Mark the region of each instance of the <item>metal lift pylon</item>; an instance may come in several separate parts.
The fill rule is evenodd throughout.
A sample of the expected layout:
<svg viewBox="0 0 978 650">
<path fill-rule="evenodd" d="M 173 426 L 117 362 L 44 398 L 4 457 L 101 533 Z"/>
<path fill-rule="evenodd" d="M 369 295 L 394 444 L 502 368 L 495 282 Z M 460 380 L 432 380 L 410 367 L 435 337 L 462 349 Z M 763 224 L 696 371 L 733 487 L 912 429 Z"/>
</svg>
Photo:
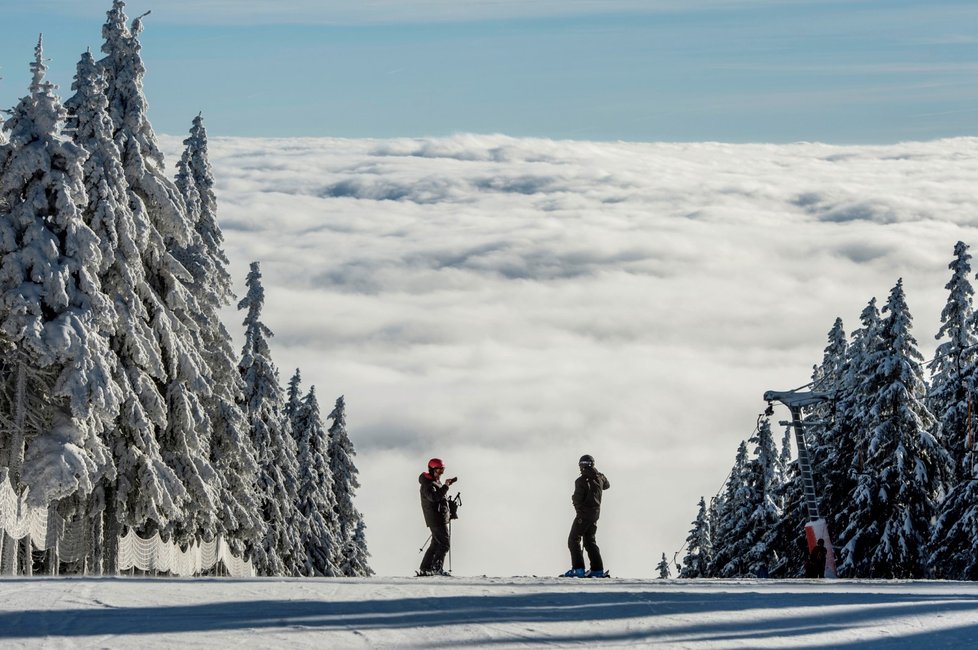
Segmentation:
<svg viewBox="0 0 978 650">
<path fill-rule="evenodd" d="M 811 460 L 803 429 L 804 425 L 800 409 L 819 404 L 831 399 L 830 394 L 815 392 L 783 391 L 766 391 L 763 398 L 767 403 L 777 401 L 788 407 L 791 414 L 798 456 L 799 469 L 801 474 L 806 507 L 809 521 L 804 525 L 809 554 L 819 539 L 824 539 L 827 553 L 825 572 L 825 578 L 838 578 L 834 552 L 827 524 L 824 518 L 820 517 Z"/>
</svg>

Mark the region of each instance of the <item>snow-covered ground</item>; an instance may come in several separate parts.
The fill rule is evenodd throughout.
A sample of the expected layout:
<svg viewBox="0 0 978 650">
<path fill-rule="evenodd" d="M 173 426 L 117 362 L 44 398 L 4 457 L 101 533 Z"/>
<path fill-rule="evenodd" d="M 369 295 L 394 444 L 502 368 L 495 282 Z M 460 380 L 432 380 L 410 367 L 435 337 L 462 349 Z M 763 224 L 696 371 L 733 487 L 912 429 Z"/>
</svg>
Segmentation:
<svg viewBox="0 0 978 650">
<path fill-rule="evenodd" d="M 0 647 L 314 647 L 318 648 L 379 647 L 494 648 L 580 645 L 610 647 L 625 645 L 685 648 L 834 648 L 856 646 L 879 648 L 978 648 L 978 584 L 952 582 L 592 580 L 527 577 L 319 579 L 176 579 L 127 577 L 114 579 L 70 578 L 0 579 Z"/>
</svg>

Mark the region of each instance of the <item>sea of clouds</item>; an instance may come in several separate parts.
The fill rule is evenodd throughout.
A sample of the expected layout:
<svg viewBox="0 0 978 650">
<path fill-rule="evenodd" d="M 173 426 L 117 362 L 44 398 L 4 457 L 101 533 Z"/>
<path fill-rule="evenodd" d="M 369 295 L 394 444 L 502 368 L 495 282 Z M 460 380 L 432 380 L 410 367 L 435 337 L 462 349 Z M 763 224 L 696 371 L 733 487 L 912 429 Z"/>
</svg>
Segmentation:
<svg viewBox="0 0 978 650">
<path fill-rule="evenodd" d="M 382 575 L 410 574 L 427 533 L 421 518 L 415 481 L 430 456 L 443 457 L 463 496 L 462 518 L 453 525 L 453 564 L 456 574 L 552 574 L 568 568 L 566 536 L 572 517 L 570 498 L 578 456 L 590 452 L 612 483 L 598 532 L 606 563 L 618 576 L 650 576 L 663 552 L 671 559 L 684 541 L 699 498 L 719 492 L 739 442 L 752 434 L 765 390 L 793 388 L 807 383 L 835 318 L 841 315 L 850 333 L 865 302 L 875 296 L 883 304 L 891 287 L 903 277 L 921 350 L 932 354 L 955 241 L 978 244 L 978 138 L 872 146 L 595 143 L 511 138 L 496 134 L 425 139 L 210 139 L 221 223 L 240 295 L 249 262 L 260 260 L 266 292 L 265 321 L 276 334 L 271 346 L 284 383 L 298 366 L 329 412 L 334 398 L 344 394 L 362 482 L 358 500 L 366 518 L 374 568 Z M 170 165 L 179 158 L 180 138 L 162 137 Z M 228 328 L 238 337 L 242 314 L 227 310 Z"/>
</svg>

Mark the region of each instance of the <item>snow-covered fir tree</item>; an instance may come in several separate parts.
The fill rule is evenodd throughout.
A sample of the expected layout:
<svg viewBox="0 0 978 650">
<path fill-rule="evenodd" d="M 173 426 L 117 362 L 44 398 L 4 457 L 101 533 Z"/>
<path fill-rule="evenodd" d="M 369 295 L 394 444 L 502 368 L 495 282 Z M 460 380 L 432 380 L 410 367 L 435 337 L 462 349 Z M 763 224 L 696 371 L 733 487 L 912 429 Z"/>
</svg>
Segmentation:
<svg viewBox="0 0 978 650">
<path fill-rule="evenodd" d="M 939 513 L 931 531 L 928 562 L 931 577 L 958 580 L 978 581 L 978 555 L 975 551 L 978 538 L 978 480 L 960 480 L 940 504 Z M 967 456 L 973 459 L 975 454 L 971 453 Z"/>
<path fill-rule="evenodd" d="M 838 439 L 839 434 L 837 417 L 840 402 L 845 403 L 845 383 L 849 347 L 841 318 L 836 318 L 827 336 L 827 342 L 821 363 L 815 366 L 812 377 L 814 391 L 827 395 L 829 399 L 811 408 L 807 414 L 804 435 L 810 455 L 817 494 L 820 498 L 819 506 L 821 510 L 847 496 L 851 485 L 847 479 L 849 467 L 847 462 L 840 462 Z"/>
<path fill-rule="evenodd" d="M 334 482 L 334 488 L 337 504 L 336 510 L 339 527 L 337 538 L 340 542 L 338 549 L 339 553 L 335 561 L 342 575 L 351 577 L 372 575 L 368 560 L 369 555 L 365 538 L 365 524 L 361 514 L 354 505 L 355 490 L 359 488 L 358 471 L 354 463 L 355 448 L 347 433 L 344 396 L 340 396 L 336 401 L 334 408 L 327 418 L 333 422 L 329 430 L 329 460 Z"/>
<path fill-rule="evenodd" d="M 168 242 L 174 240 L 181 244 L 189 243 L 191 227 L 186 216 L 182 198 L 174 183 L 166 176 L 164 160 L 154 131 L 148 119 L 148 105 L 143 89 L 144 66 L 141 54 L 141 44 L 138 37 L 142 29 L 142 16 L 127 24 L 124 0 L 114 0 L 102 30 L 104 41 L 101 51 L 107 55 L 99 62 L 108 84 L 106 92 L 109 103 L 109 113 L 115 128 L 114 137 L 119 147 L 127 180 L 134 195 L 140 199 L 133 209 L 144 213 L 146 218 Z"/>
<path fill-rule="evenodd" d="M 930 404 L 941 419 L 941 439 L 949 453 L 952 467 L 947 496 L 942 500 L 929 542 L 929 570 L 933 577 L 951 579 L 978 580 L 978 557 L 975 552 L 978 535 L 978 481 L 974 473 L 976 459 L 973 423 L 978 374 L 976 329 L 978 322 L 972 303 L 973 288 L 970 282 L 970 256 L 967 245 L 959 241 L 954 247 L 954 259 L 951 263 L 952 278 L 945 288 L 949 290 L 948 301 L 942 313 L 942 326 L 937 336 L 941 343 L 930 366 L 933 372 Z"/>
<path fill-rule="evenodd" d="M 665 553 L 662 553 L 661 559 L 656 568 L 658 579 L 667 579 L 671 577 L 671 569 Z"/>
<path fill-rule="evenodd" d="M 783 578 L 802 577 L 804 568 L 804 557 L 801 549 L 808 550 L 805 545 L 804 528 L 808 515 L 798 462 L 790 461 L 786 462 L 782 480 L 778 484 L 774 492 L 774 496 L 782 515 L 764 537 L 763 542 L 768 554 L 767 568 L 770 577 Z M 787 430 L 781 450 L 790 449 L 789 434 Z"/>
<path fill-rule="evenodd" d="M 748 485 L 748 467 L 749 461 L 747 444 L 743 440 L 738 447 L 734 465 L 726 482 L 724 491 L 716 506 L 715 522 L 713 526 L 713 555 L 709 573 L 710 577 L 730 577 L 746 575 L 747 567 L 745 559 L 748 549 L 745 533 L 750 515 L 753 511 L 753 504 L 749 501 L 750 491 Z"/>
<path fill-rule="evenodd" d="M 679 578 L 695 578 L 708 577 L 709 567 L 712 557 L 712 545 L 709 520 L 705 500 L 702 496 L 699 502 L 697 515 L 686 539 L 686 554 L 683 559 L 682 567 L 679 574 Z"/>
<path fill-rule="evenodd" d="M 952 483 L 971 478 L 970 467 L 966 467 L 967 444 L 974 435 L 969 416 L 977 405 L 975 379 L 978 374 L 978 339 L 973 301 L 974 290 L 970 280 L 971 272 L 969 247 L 959 240 L 954 247 L 954 258 L 949 265 L 952 275 L 945 287 L 948 291 L 948 298 L 941 314 L 941 326 L 935 338 L 941 341 L 929 366 L 931 373 L 931 387 L 926 405 L 940 420 L 939 438 L 954 460 Z"/>
<path fill-rule="evenodd" d="M 163 533 L 184 544 L 196 539 L 212 539 L 217 533 L 217 501 L 221 492 L 220 480 L 210 461 L 210 418 L 205 403 L 211 399 L 212 376 L 202 354 L 203 342 L 199 329 L 200 306 L 190 289 L 194 278 L 172 253 L 193 246 L 193 237 L 184 201 L 174 183 L 166 176 L 163 157 L 147 115 L 147 104 L 143 90 L 144 68 L 140 52 L 141 17 L 127 25 L 123 0 L 115 0 L 103 28 L 105 58 L 99 64 L 107 84 L 108 107 L 129 190 L 129 202 L 137 222 L 151 224 L 141 252 L 148 284 L 156 290 L 153 296 L 144 297 L 153 331 L 157 337 L 166 376 L 159 380 L 158 390 L 165 400 L 165 417 L 158 435 L 162 458 L 176 473 L 188 495 L 179 515 L 163 525 Z"/>
<path fill-rule="evenodd" d="M 947 454 L 931 432 L 937 423 L 923 402 L 926 387 L 921 368 L 922 359 L 911 331 L 912 320 L 901 279 L 891 291 L 883 313 L 888 314 L 881 323 L 879 345 L 871 354 L 873 373 L 866 379 L 866 393 L 870 398 L 867 421 L 871 424 L 866 443 L 863 470 L 858 476 L 846 517 L 849 524 L 840 536 L 845 543 L 841 554 L 844 566 L 852 576 L 876 578 L 918 578 L 924 576 L 931 519 L 943 494 Z"/>
<path fill-rule="evenodd" d="M 776 468 L 778 473 L 778 483 L 783 484 L 788 481 L 791 474 L 791 469 L 793 461 L 792 444 L 793 431 L 792 427 L 789 423 L 785 428 L 779 449 L 778 459 Z M 783 503 L 779 501 L 779 505 L 783 507 Z"/>
<path fill-rule="evenodd" d="M 716 565 L 715 558 L 716 550 L 720 542 L 717 535 L 722 512 L 725 508 L 724 500 L 725 496 L 724 492 L 727 486 L 726 481 L 723 487 L 719 493 L 711 498 L 707 506 L 707 521 L 709 525 L 709 538 L 711 551 L 709 561 L 706 565 L 704 577 L 715 577 Z"/>
<path fill-rule="evenodd" d="M 300 574 L 308 576 L 334 576 L 341 575 L 335 561 L 339 555 L 338 540 L 335 536 L 340 527 L 338 522 L 337 502 L 334 491 L 334 483 L 328 455 L 329 437 L 322 420 L 320 408 L 315 392 L 315 387 L 311 387 L 306 396 L 302 398 L 293 416 L 293 434 L 297 442 L 299 475 L 297 508 L 301 516 L 299 522 L 302 527 L 300 533 L 305 551 L 305 557 Z M 298 386 L 297 381 L 290 384 L 290 388 Z M 293 379 L 298 380 L 298 370 Z"/>
<path fill-rule="evenodd" d="M 257 463 L 246 417 L 240 407 L 243 385 L 230 335 L 221 318 L 221 310 L 231 304 L 234 298 L 226 256 L 223 250 L 223 235 L 216 218 L 217 208 L 213 176 L 208 157 L 208 143 L 202 117 L 198 114 L 184 143 L 186 149 L 177 165 L 176 185 L 184 199 L 191 228 L 189 245 L 173 247 L 173 254 L 190 273 L 191 279 L 187 286 L 196 299 L 195 321 L 202 354 L 212 380 L 210 393 L 202 398 L 211 428 L 207 437 L 211 463 L 217 473 L 220 487 L 217 510 L 217 529 L 236 553 L 260 541 L 265 526 L 257 515 L 259 501 L 253 480 L 257 472 Z"/>
<path fill-rule="evenodd" d="M 770 577 L 790 578 L 803 576 L 804 562 L 799 549 L 804 543 L 804 526 L 808 518 L 807 507 L 798 463 L 793 460 L 792 441 L 794 436 L 793 427 L 789 424 L 783 433 L 779 452 L 777 467 L 778 475 L 773 493 L 775 501 L 781 512 L 780 518 L 762 540 L 768 552 L 768 572 Z"/>
<path fill-rule="evenodd" d="M 754 444 L 754 458 L 749 462 L 745 476 L 748 490 L 747 498 L 750 508 L 745 528 L 742 532 L 746 552 L 743 558 L 747 572 L 756 575 L 761 566 L 767 568 L 771 560 L 771 552 L 767 546 L 768 535 L 781 518 L 781 511 L 777 502 L 778 478 L 777 466 L 778 454 L 768 418 L 763 418 L 749 442 Z"/>
<path fill-rule="evenodd" d="M 284 414 L 285 398 L 279 383 L 278 371 L 271 359 L 269 339 L 274 335 L 261 319 L 264 301 L 259 262 L 252 262 L 246 283 L 247 293 L 237 306 L 247 312 L 244 321 L 245 341 L 239 366 L 244 383 L 243 408 L 249 422 L 252 441 L 257 455 L 258 467 L 257 485 L 262 516 L 266 526 L 264 537 L 252 550 L 252 558 L 259 575 L 296 575 L 304 565 L 305 551 L 298 535 L 300 515 L 294 502 L 298 493 L 298 469 L 295 442 L 290 431 L 290 423 Z"/>
<path fill-rule="evenodd" d="M 115 313 L 97 278 L 101 259 L 97 236 L 86 224 L 82 216 L 87 200 L 81 167 L 87 152 L 62 135 L 67 113 L 47 80 L 41 39 L 35 50 L 29 94 L 19 101 L 3 128 L 10 135 L 0 168 L 0 344 L 3 354 L 0 410 L 7 425 L 0 437 L 0 465 L 5 466 L 12 484 L 18 492 L 26 487 L 30 505 L 40 505 L 68 497 L 84 499 L 100 479 L 111 477 L 114 471 L 111 455 L 102 438 L 118 414 L 121 393 L 113 377 L 114 359 L 104 337 L 112 327 Z M 5 563 L 12 560 L 10 540 L 4 547 Z"/>
<path fill-rule="evenodd" d="M 160 386 L 167 376 L 152 316 L 162 302 L 146 276 L 143 256 L 152 237 L 152 226 L 132 210 L 132 199 L 113 134 L 102 70 L 88 52 L 79 61 L 73 87 L 75 93 L 66 103 L 69 109 L 69 125 L 77 142 L 89 152 L 83 171 L 89 200 L 83 214 L 99 238 L 102 262 L 98 269 L 101 284 L 112 298 L 116 321 L 108 340 L 118 360 L 115 375 L 124 395 L 117 425 L 105 434 L 115 460 L 117 479 L 100 485 L 88 516 L 95 517 L 98 509 L 105 507 L 106 558 L 115 558 L 114 543 L 120 535 L 122 526 L 149 529 L 160 527 L 181 514 L 187 492 L 172 469 L 162 459 L 157 433 L 166 425 L 166 408 Z M 101 563 L 97 561 L 94 570 L 101 571 Z M 104 568 L 113 572 L 112 564 Z"/>
<path fill-rule="evenodd" d="M 853 331 L 846 349 L 846 358 L 835 400 L 835 412 L 832 426 L 824 437 L 824 447 L 829 453 L 820 456 L 816 470 L 824 477 L 819 509 L 827 523 L 835 541 L 838 573 L 853 578 L 855 568 L 850 561 L 853 557 L 846 548 L 848 539 L 844 536 L 849 525 L 852 494 L 860 477 L 865 474 L 865 463 L 868 432 L 875 425 L 870 413 L 874 392 L 869 378 L 875 374 L 876 352 L 881 346 L 882 321 L 876 299 L 872 297 L 860 314 L 860 327 Z"/>
<path fill-rule="evenodd" d="M 209 258 L 212 262 L 210 282 L 210 291 L 223 301 L 233 297 L 232 278 L 228 269 L 229 261 L 223 249 L 224 237 L 217 218 L 217 200 L 214 188 L 215 182 L 209 158 L 207 134 L 202 115 L 198 114 L 194 119 L 188 138 L 184 140 L 185 150 L 178 167 L 176 184 L 182 195 L 189 200 L 195 195 L 194 205 L 188 208 L 193 229 L 200 238 Z"/>
<path fill-rule="evenodd" d="M 297 368 L 294 373 L 289 382 L 286 390 L 285 415 L 293 425 L 293 434 L 297 436 L 294 426 L 296 421 L 296 418 L 302 406 L 301 381 L 301 370 Z"/>
</svg>

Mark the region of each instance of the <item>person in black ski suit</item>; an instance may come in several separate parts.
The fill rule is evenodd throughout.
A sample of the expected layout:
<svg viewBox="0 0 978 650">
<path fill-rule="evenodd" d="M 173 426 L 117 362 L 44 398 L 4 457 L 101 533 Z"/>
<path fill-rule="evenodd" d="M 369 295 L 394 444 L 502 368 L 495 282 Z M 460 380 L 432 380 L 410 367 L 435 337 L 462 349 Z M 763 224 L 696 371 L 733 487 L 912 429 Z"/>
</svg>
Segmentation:
<svg viewBox="0 0 978 650">
<path fill-rule="evenodd" d="M 827 550 L 825 546 L 825 542 L 823 538 L 819 538 L 816 544 L 812 549 L 810 555 L 811 574 L 810 577 L 817 578 L 824 578 L 827 558 Z"/>
<path fill-rule="evenodd" d="M 421 504 L 426 526 L 431 530 L 431 543 L 423 557 L 418 575 L 447 575 L 443 567 L 444 559 L 450 548 L 450 536 L 449 531 L 450 509 L 447 493 L 450 486 L 457 481 L 457 477 L 449 478 L 442 483 L 441 478 L 445 471 L 445 465 L 441 459 L 433 458 L 428 462 L 428 471 L 419 476 Z"/>
<path fill-rule="evenodd" d="M 603 491 L 611 488 L 607 478 L 595 469 L 593 456 L 585 455 L 579 459 L 580 476 L 575 480 L 575 488 L 572 500 L 576 515 L 571 527 L 568 541 L 571 557 L 572 568 L 563 575 L 567 577 L 605 577 L 605 572 L 599 548 L 596 541 L 597 522 L 599 518 Z M 585 572 L 584 555 L 582 551 L 582 539 L 590 564 L 590 571 Z"/>
</svg>

